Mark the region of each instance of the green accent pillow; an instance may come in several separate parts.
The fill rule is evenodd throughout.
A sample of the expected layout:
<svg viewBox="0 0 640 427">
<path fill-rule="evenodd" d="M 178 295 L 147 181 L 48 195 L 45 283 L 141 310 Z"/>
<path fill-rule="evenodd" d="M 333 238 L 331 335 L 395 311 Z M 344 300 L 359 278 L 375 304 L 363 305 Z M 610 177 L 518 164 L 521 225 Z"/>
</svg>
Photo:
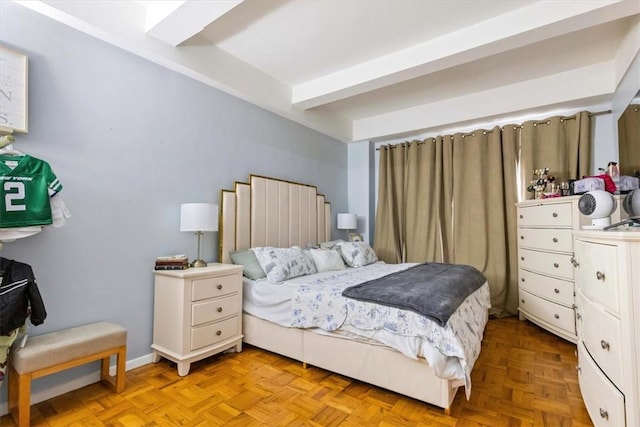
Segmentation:
<svg viewBox="0 0 640 427">
<path fill-rule="evenodd" d="M 234 264 L 243 266 L 243 275 L 248 278 L 252 280 L 256 280 L 267 277 L 259 263 L 253 251 L 246 249 L 248 250 L 236 251 L 231 251 L 229 254 L 231 259 Z"/>
</svg>

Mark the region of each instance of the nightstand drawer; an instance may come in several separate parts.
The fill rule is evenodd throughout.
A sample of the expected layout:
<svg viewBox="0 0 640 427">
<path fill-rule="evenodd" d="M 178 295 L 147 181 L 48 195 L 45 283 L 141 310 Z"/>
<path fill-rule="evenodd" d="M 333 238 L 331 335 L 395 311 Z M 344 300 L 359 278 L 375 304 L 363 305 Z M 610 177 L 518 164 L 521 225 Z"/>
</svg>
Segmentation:
<svg viewBox="0 0 640 427">
<path fill-rule="evenodd" d="M 190 350 L 194 350 L 220 342 L 238 335 L 238 322 L 240 322 L 240 316 L 236 316 L 226 320 L 198 327 L 193 328 L 191 332 L 191 345 Z"/>
<path fill-rule="evenodd" d="M 553 204 L 527 206 L 523 206 L 519 208 L 517 222 L 518 226 L 537 226 L 560 227 L 572 227 L 572 203 L 559 203 Z"/>
<path fill-rule="evenodd" d="M 192 306 L 192 316 L 191 325 L 195 326 L 214 321 L 233 315 L 237 315 L 241 310 L 241 306 L 240 295 L 237 294 L 232 296 L 195 303 Z"/>
<path fill-rule="evenodd" d="M 577 309 L 580 314 L 580 334 L 585 346 L 599 367 L 604 371 L 611 381 L 619 387 L 623 384 L 622 375 L 623 360 L 622 362 L 623 347 L 620 320 L 604 310 L 602 306 L 595 303 L 578 291 L 577 296 Z"/>
<path fill-rule="evenodd" d="M 573 231 L 570 229 L 547 229 L 525 228 L 520 228 L 518 231 L 518 242 L 521 247 L 551 251 L 557 251 L 571 253 L 573 252 Z"/>
<path fill-rule="evenodd" d="M 617 427 L 626 425 L 625 416 L 625 408 L 624 397 L 621 393 L 601 371 L 594 362 L 580 341 L 578 347 L 579 375 L 579 382 L 585 405 L 595 426 L 606 426 Z"/>
<path fill-rule="evenodd" d="M 209 278 L 197 279 L 192 280 L 192 301 L 197 301 L 205 299 L 217 297 L 234 293 L 240 291 L 241 281 L 238 275 L 232 274 L 234 275 L 226 275 Z"/>
<path fill-rule="evenodd" d="M 528 270 L 559 277 L 570 280 L 574 280 L 574 268 L 571 262 L 572 255 L 568 254 L 561 254 L 541 252 L 525 249 L 520 249 L 519 254 L 519 266 Z"/>
<path fill-rule="evenodd" d="M 573 306 L 574 300 L 574 282 L 554 278 L 530 272 L 526 270 L 520 269 L 519 272 L 520 288 L 534 294 L 569 307 Z"/>
</svg>

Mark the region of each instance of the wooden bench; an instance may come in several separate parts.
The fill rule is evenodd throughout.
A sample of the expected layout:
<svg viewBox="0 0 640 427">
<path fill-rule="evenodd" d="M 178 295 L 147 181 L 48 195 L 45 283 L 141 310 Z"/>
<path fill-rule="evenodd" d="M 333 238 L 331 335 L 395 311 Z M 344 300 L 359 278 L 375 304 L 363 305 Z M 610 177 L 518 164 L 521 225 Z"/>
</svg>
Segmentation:
<svg viewBox="0 0 640 427">
<path fill-rule="evenodd" d="M 10 353 L 8 388 L 8 407 L 19 427 L 27 427 L 30 423 L 30 398 L 31 380 L 94 361 L 101 360 L 100 380 L 112 387 L 119 393 L 125 389 L 126 330 L 118 325 L 106 322 L 99 322 L 36 336 L 29 336 L 25 346 L 21 348 L 14 348 Z M 109 375 L 110 355 L 116 355 L 117 360 L 115 380 Z"/>
</svg>

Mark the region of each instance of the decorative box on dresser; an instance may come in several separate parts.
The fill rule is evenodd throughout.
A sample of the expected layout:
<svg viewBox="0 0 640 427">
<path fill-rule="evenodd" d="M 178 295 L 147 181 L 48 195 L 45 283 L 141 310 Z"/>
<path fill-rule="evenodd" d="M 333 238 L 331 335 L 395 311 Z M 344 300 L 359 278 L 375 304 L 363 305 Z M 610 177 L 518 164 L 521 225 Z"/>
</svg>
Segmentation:
<svg viewBox="0 0 640 427">
<path fill-rule="evenodd" d="M 208 266 L 183 270 L 160 270 L 155 272 L 154 316 L 153 339 L 153 363 L 158 362 L 161 356 L 176 363 L 179 376 L 188 375 L 191 363 L 234 347 L 236 352 L 242 351 L 242 266 L 222 264 L 209 264 Z"/>
<path fill-rule="evenodd" d="M 640 426 L 640 398 L 639 381 L 640 369 L 638 360 L 640 350 L 640 228 L 630 228 L 617 231 L 580 231 L 575 233 L 576 309 L 578 344 L 579 383 L 585 404 L 595 426 Z"/>
<path fill-rule="evenodd" d="M 577 341 L 574 308 L 574 269 L 572 264 L 573 250 L 573 233 L 585 219 L 580 217 L 578 206 L 580 195 L 556 198 L 529 200 L 517 204 L 518 248 L 519 314 L 521 319 L 527 319 L 555 334 L 574 343 Z"/>
</svg>

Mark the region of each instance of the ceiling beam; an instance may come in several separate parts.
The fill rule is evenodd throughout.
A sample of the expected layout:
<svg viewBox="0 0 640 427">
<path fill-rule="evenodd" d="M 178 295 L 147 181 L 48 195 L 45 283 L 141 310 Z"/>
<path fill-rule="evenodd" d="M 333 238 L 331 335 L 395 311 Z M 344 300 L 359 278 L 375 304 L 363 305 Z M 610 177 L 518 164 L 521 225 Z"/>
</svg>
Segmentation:
<svg viewBox="0 0 640 427">
<path fill-rule="evenodd" d="M 292 102 L 297 108 L 308 109 L 415 78 L 426 74 L 435 72 L 551 38 L 632 15 L 640 13 L 640 1 L 609 1 L 538 2 L 447 35 L 359 65 L 297 85 L 292 88 Z"/>
<path fill-rule="evenodd" d="M 146 33 L 151 36 L 175 47 L 179 45 L 201 31 L 207 26 L 244 1 L 245 0 L 222 0 L 212 1 L 190 0 L 181 0 L 179 1 L 153 1 L 142 3 L 147 7 Z"/>
</svg>

